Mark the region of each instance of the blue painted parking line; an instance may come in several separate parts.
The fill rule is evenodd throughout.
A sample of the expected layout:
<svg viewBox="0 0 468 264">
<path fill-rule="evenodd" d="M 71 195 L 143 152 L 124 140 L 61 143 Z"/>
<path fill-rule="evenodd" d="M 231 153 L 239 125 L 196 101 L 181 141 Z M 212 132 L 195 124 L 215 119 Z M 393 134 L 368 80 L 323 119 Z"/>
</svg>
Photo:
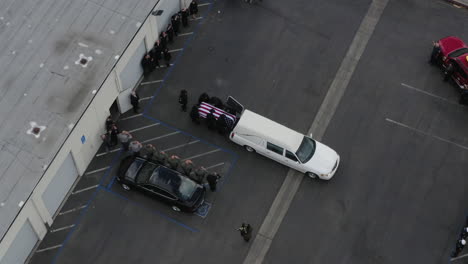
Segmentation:
<svg viewBox="0 0 468 264">
<path fill-rule="evenodd" d="M 129 199 L 128 198 L 109 189 L 103 189 L 103 190 L 131 203 L 139 207 L 147 210 L 151 212 L 156 215 L 160 216 L 171 222 L 176 224 L 192 232 L 199 232 L 199 230 L 195 228 L 193 228 L 179 221 L 174 219 L 163 213 L 157 210 L 151 209 L 139 203 Z"/>
</svg>

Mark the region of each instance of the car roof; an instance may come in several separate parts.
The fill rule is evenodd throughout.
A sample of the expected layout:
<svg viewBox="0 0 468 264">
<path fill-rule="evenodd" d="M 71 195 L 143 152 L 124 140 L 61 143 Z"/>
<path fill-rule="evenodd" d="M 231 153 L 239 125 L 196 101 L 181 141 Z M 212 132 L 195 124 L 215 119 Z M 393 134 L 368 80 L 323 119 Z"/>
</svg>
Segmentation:
<svg viewBox="0 0 468 264">
<path fill-rule="evenodd" d="M 305 136 L 295 131 L 269 119 L 246 109 L 243 113 L 238 123 L 235 128 L 235 132 L 242 134 L 250 134 L 257 135 L 267 140 L 272 143 L 277 144 L 291 151 L 297 151 L 304 137 Z"/>
<path fill-rule="evenodd" d="M 443 54 L 446 55 L 451 52 L 457 50 L 461 48 L 468 48 L 468 47 L 460 38 L 453 36 L 448 36 L 450 37 L 446 37 L 439 40 L 439 43 Z"/>
</svg>

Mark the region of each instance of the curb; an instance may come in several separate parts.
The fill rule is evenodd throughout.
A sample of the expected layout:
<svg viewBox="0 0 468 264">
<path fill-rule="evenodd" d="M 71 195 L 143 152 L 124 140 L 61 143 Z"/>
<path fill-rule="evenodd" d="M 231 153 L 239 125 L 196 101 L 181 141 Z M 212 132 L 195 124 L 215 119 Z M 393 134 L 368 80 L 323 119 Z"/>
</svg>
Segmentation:
<svg viewBox="0 0 468 264">
<path fill-rule="evenodd" d="M 463 3 L 459 1 L 455 0 L 445 0 L 445 1 L 455 5 L 460 6 L 458 7 L 468 8 L 468 3 Z"/>
</svg>

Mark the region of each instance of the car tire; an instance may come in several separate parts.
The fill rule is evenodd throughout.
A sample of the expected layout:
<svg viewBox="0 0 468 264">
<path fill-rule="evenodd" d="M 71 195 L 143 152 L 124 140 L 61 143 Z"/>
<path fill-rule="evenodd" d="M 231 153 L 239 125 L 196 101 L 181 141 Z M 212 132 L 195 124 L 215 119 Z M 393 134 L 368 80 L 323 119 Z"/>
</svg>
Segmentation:
<svg viewBox="0 0 468 264">
<path fill-rule="evenodd" d="M 254 151 L 256 150 L 251 147 L 247 145 L 245 145 L 244 148 L 249 152 L 256 152 Z"/>
<path fill-rule="evenodd" d="M 130 189 L 130 188 L 126 183 L 125 185 L 123 182 L 122 187 L 124 190 L 129 191 Z"/>
<path fill-rule="evenodd" d="M 318 175 L 314 173 L 310 172 L 307 172 L 306 175 L 311 178 L 316 179 L 314 178 L 318 178 Z"/>
<path fill-rule="evenodd" d="M 182 210 L 180 208 L 176 206 L 172 206 L 172 209 L 177 212 L 180 212 Z"/>
</svg>

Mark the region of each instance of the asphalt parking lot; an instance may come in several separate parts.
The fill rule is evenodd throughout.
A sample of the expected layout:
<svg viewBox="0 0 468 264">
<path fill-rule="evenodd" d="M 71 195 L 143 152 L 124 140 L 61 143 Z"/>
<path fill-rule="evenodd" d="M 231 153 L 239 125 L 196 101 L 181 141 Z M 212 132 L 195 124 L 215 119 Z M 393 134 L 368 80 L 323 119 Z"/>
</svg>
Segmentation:
<svg viewBox="0 0 468 264">
<path fill-rule="evenodd" d="M 242 263 L 251 246 L 242 241 L 236 229 L 242 221 L 248 221 L 257 233 L 289 169 L 265 158 L 249 153 L 203 126 L 194 125 L 186 113 L 180 112 L 177 97 L 181 89 L 189 90 L 189 107 L 203 91 L 222 98 L 232 95 L 248 108 L 306 134 L 372 1 L 368 0 L 292 1 L 267 0 L 253 6 L 240 1 L 217 1 L 200 7 L 202 17 L 182 34 L 171 47 L 174 67 L 157 71 L 143 81 L 139 88 L 145 110 L 143 114 L 125 113 L 119 120 L 119 127 L 131 131 L 136 138 L 221 173 L 224 177 L 219 192 L 207 194 L 211 207 L 206 217 L 176 213 L 168 206 L 137 193 L 124 191 L 114 180 L 116 165 L 123 154 L 118 149 L 108 154 L 98 153 L 76 186 L 32 259 L 32 263 Z M 468 146 L 466 117 L 468 109 L 459 105 L 456 89 L 444 82 L 439 70 L 427 64 L 431 41 L 453 33 L 468 41 L 466 11 L 438 1 L 415 0 L 403 1 L 392 0 L 387 3 L 322 141 L 338 151 L 342 161 L 338 172 L 330 182 L 304 179 L 262 263 L 447 263 L 468 209 L 467 180 L 464 175 Z M 452 263 L 463 263 L 461 258 Z"/>
</svg>

